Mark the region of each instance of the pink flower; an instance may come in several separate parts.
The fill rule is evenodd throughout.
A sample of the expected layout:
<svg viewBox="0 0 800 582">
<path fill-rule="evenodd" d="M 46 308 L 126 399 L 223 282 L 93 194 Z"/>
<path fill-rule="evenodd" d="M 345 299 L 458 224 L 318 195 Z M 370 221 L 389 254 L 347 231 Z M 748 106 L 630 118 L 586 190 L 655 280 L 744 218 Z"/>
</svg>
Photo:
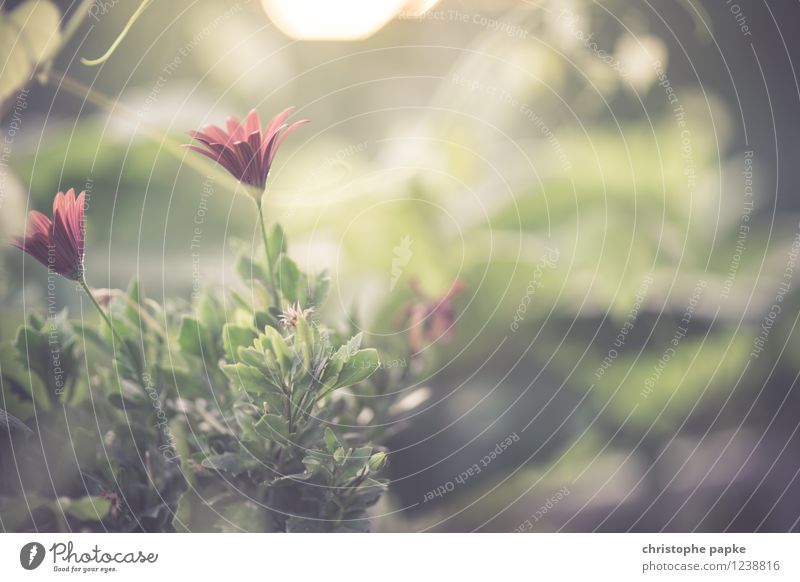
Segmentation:
<svg viewBox="0 0 800 582">
<path fill-rule="evenodd" d="M 456 311 L 453 299 L 464 290 L 465 284 L 459 280 L 455 281 L 448 292 L 439 299 L 432 299 L 424 293 L 418 281 L 414 278 L 411 282 L 412 291 L 417 295 L 417 300 L 408 307 L 406 313 L 406 318 L 410 326 L 409 340 L 412 357 L 418 355 L 422 351 L 425 340 L 432 343 L 437 341 L 448 342 L 453 339 L 456 316 Z"/>
<path fill-rule="evenodd" d="M 53 216 L 52 220 L 38 211 L 31 211 L 28 216 L 28 225 L 25 236 L 15 238 L 11 244 L 25 252 L 55 272 L 69 279 L 81 280 L 83 273 L 84 241 L 84 216 L 85 192 L 81 192 L 76 199 L 74 188 L 65 193 L 58 191 L 53 203 Z"/>
<path fill-rule="evenodd" d="M 233 117 L 226 121 L 227 131 L 213 125 L 206 125 L 202 131 L 188 131 L 188 135 L 203 145 L 188 144 L 185 146 L 213 160 L 222 166 L 235 178 L 244 184 L 257 188 L 259 192 L 263 191 L 276 153 L 285 138 L 308 120 L 301 120 L 288 125 L 284 123 L 294 108 L 289 107 L 272 119 L 262 131 L 259 115 L 254 109 L 249 113 L 243 123 Z"/>
</svg>

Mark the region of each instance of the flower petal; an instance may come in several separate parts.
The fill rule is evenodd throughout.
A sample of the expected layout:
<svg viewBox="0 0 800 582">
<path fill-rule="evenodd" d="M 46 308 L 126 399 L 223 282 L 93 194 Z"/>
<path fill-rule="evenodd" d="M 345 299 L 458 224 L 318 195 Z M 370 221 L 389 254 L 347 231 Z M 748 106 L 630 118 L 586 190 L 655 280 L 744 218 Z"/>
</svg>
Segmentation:
<svg viewBox="0 0 800 582">
<path fill-rule="evenodd" d="M 269 163 L 270 167 L 278 149 L 288 135 L 295 131 L 299 127 L 309 122 L 306 119 L 295 122 L 286 128 L 275 143 L 270 152 Z"/>
</svg>

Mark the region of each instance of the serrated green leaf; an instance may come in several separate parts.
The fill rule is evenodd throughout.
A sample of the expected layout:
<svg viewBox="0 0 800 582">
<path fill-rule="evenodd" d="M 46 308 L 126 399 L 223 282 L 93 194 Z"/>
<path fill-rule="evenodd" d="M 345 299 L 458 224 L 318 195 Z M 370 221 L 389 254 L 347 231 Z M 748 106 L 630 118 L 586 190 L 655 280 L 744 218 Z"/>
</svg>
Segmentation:
<svg viewBox="0 0 800 582">
<path fill-rule="evenodd" d="M 223 365 L 222 370 L 234 385 L 257 398 L 261 399 L 269 405 L 270 410 L 281 411 L 283 408 L 283 394 L 281 388 L 273 381 L 256 368 L 242 363 Z"/>
<path fill-rule="evenodd" d="M 367 349 L 360 350 L 345 363 L 338 377 L 335 387 L 340 388 L 355 384 L 364 380 L 377 370 L 379 363 L 379 359 L 377 351 L 371 347 Z"/>
<path fill-rule="evenodd" d="M 359 332 L 348 341 L 346 345 L 348 356 L 352 357 L 352 356 L 356 354 L 360 348 L 363 338 L 363 332 Z"/>
<path fill-rule="evenodd" d="M 241 363 L 258 368 L 258 369 L 263 371 L 268 368 L 264 353 L 262 350 L 252 347 L 239 347 L 237 353 L 236 362 Z M 277 374 L 277 369 L 273 371 Z"/>
</svg>

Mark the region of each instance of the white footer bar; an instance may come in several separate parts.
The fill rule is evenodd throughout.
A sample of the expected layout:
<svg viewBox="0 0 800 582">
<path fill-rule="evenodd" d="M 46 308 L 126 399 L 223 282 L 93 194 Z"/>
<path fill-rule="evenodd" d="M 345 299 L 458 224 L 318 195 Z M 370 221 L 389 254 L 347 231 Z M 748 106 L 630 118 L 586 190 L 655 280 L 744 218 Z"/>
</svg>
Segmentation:
<svg viewBox="0 0 800 582">
<path fill-rule="evenodd" d="M 403 579 L 414 575 L 412 582 L 428 580 L 578 580 L 582 579 L 637 580 L 749 580 L 800 580 L 800 536 L 792 534 L 370 534 L 313 534 L 295 535 L 259 534 L 1 534 L 0 539 L 0 569 L 3 580 L 96 579 L 122 581 L 185 579 L 235 581 L 258 574 L 260 580 L 318 580 L 325 582 Z"/>
</svg>

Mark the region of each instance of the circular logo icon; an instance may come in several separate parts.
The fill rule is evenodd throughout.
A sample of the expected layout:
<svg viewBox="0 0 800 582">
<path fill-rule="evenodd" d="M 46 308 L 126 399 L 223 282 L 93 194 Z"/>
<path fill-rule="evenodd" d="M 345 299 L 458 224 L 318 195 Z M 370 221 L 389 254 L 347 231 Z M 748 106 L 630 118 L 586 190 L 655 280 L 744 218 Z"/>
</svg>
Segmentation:
<svg viewBox="0 0 800 582">
<path fill-rule="evenodd" d="M 23 568 L 27 570 L 33 570 L 40 566 L 44 559 L 46 551 L 43 545 L 37 542 L 30 542 L 23 546 L 20 552 L 20 562 Z"/>
</svg>

